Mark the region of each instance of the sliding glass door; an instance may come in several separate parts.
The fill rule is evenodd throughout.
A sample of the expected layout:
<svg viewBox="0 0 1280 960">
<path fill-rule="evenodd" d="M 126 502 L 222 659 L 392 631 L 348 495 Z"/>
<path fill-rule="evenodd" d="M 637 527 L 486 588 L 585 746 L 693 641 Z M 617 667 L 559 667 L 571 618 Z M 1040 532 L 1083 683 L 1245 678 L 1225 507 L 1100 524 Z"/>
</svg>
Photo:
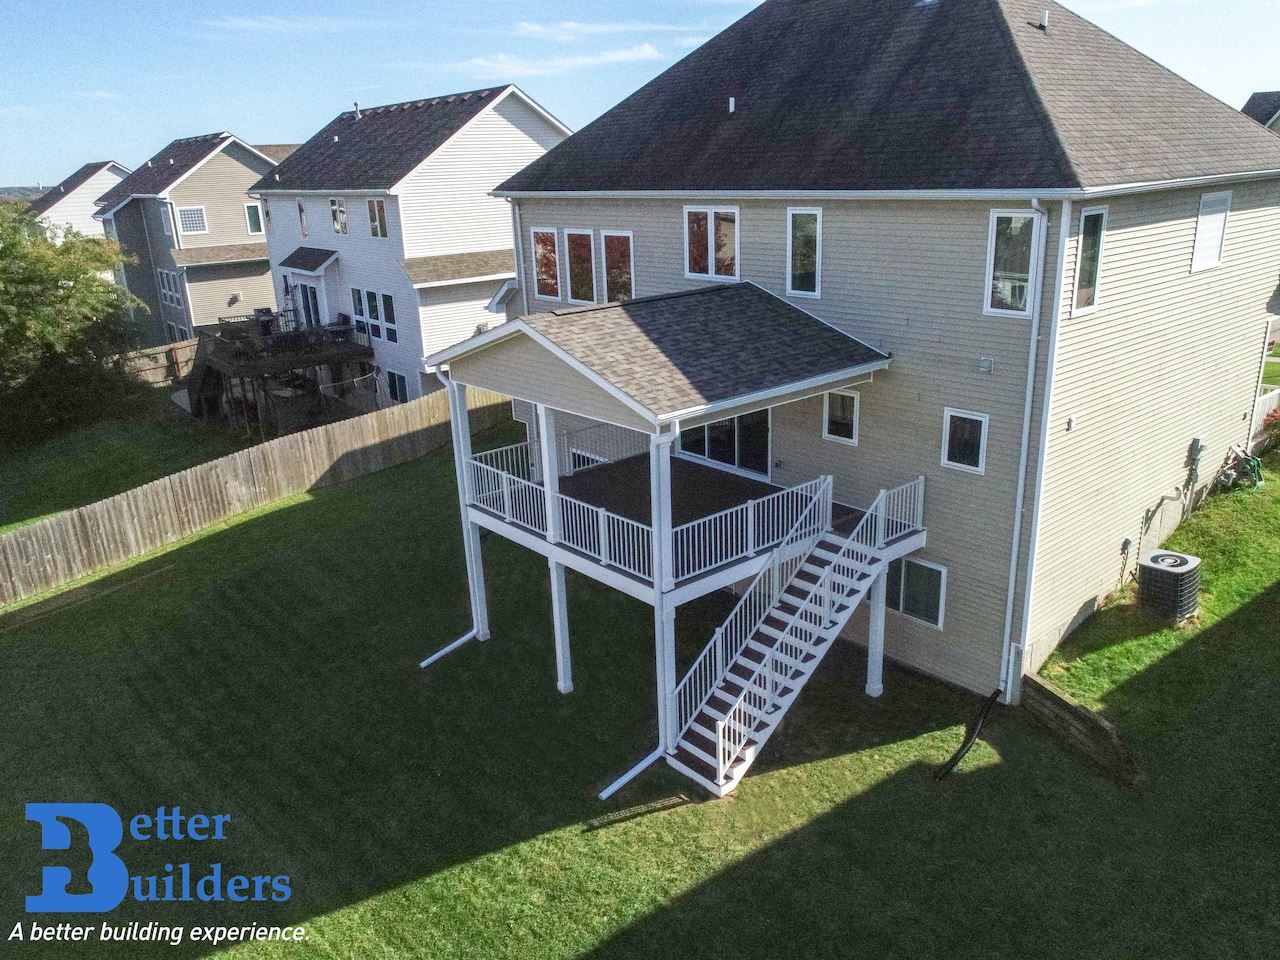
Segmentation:
<svg viewBox="0 0 1280 960">
<path fill-rule="evenodd" d="M 682 453 L 711 460 L 767 477 L 769 472 L 770 411 L 766 409 L 682 431 L 679 439 Z"/>
</svg>

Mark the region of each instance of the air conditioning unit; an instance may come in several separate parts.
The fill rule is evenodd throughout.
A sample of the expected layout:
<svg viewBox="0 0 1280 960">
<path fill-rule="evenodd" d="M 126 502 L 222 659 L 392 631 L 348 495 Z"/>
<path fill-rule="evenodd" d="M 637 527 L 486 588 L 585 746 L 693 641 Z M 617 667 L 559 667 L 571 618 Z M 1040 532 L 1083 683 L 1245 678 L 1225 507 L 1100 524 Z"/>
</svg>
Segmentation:
<svg viewBox="0 0 1280 960">
<path fill-rule="evenodd" d="M 1171 551 L 1155 551 L 1139 561 L 1139 578 L 1138 599 L 1142 606 L 1167 616 L 1175 622 L 1182 622 L 1198 613 L 1198 601 L 1200 586 L 1200 558 Z"/>
</svg>

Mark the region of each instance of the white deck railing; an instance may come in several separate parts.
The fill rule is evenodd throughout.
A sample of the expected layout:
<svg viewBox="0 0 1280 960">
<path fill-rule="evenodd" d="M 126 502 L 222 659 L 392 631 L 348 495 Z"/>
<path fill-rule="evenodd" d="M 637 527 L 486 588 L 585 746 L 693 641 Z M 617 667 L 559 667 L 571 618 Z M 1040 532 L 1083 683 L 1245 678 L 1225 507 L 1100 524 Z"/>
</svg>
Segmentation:
<svg viewBox="0 0 1280 960">
<path fill-rule="evenodd" d="M 652 527 L 610 512 L 600 507 L 560 494 L 558 498 L 560 510 L 560 542 L 590 556 L 604 565 L 615 567 L 645 579 L 651 579 L 652 559 Z"/>
</svg>

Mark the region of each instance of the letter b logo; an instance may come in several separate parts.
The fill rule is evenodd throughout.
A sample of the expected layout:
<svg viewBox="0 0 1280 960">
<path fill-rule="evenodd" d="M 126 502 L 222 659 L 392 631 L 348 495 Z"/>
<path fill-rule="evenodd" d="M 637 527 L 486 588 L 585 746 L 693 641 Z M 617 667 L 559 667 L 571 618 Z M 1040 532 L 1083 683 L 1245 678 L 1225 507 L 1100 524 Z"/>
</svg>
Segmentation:
<svg viewBox="0 0 1280 960">
<path fill-rule="evenodd" d="M 123 838 L 122 822 L 114 809 L 103 803 L 26 803 L 26 819 L 40 824 L 43 850 L 68 850 L 71 844 L 71 830 L 57 818 L 62 817 L 79 822 L 86 828 L 91 856 L 87 877 L 92 889 L 87 894 L 70 894 L 65 889 L 72 879 L 71 870 L 65 866 L 43 866 L 42 871 L 42 889 L 40 894 L 26 897 L 26 912 L 106 912 L 121 904 L 128 890 L 128 871 L 123 861 L 114 853 Z"/>
</svg>

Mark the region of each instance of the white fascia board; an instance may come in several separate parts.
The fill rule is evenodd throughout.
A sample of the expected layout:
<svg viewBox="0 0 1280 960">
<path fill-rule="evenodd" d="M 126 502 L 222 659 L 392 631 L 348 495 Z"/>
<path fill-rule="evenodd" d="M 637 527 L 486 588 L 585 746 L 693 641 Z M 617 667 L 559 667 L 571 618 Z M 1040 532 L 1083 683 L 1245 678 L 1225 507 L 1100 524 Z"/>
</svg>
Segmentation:
<svg viewBox="0 0 1280 960">
<path fill-rule="evenodd" d="M 163 194 L 131 194 L 125 198 L 108 210 L 101 210 L 93 214 L 94 219 L 106 219 L 111 217 L 120 209 L 135 199 L 158 199 L 167 200 L 167 195 Z"/>
<path fill-rule="evenodd" d="M 489 312 L 497 314 L 505 313 L 505 304 L 519 287 L 517 281 L 514 277 L 505 281 L 490 300 L 485 309 Z"/>
<path fill-rule="evenodd" d="M 426 289 L 459 285 L 501 280 L 513 280 L 516 275 L 514 270 L 500 273 L 436 281 L 418 282 L 413 283 L 414 289 Z"/>
<path fill-rule="evenodd" d="M 338 198 L 350 196 L 369 197 L 386 197 L 391 191 L 381 188 L 357 189 L 307 189 L 269 188 L 253 190 L 249 195 L 254 196 L 267 194 L 321 196 Z"/>
</svg>

